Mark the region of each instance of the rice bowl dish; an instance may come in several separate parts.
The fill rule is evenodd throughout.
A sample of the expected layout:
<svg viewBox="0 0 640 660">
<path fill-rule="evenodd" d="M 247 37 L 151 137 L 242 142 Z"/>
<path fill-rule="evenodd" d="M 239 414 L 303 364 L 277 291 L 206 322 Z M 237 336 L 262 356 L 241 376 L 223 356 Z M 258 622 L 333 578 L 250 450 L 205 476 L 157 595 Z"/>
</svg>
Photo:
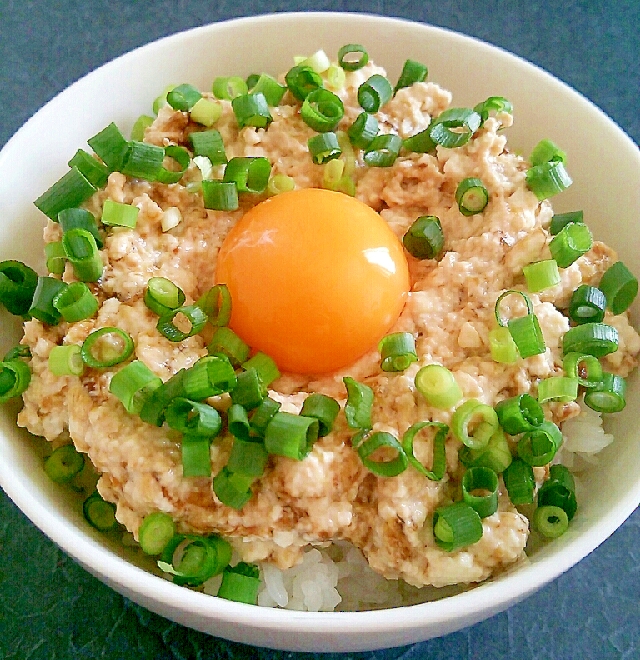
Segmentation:
<svg viewBox="0 0 640 660">
<path fill-rule="evenodd" d="M 211 477 L 183 477 L 179 436 L 166 425 L 151 425 L 125 411 L 109 385 L 120 368 L 89 367 L 81 376 L 51 374 L 49 359 L 53 346 L 81 345 L 96 328 L 119 327 L 133 339 L 135 360 L 143 363 L 163 382 L 216 352 L 207 348 L 215 328 L 174 343 L 157 330 L 158 317 L 143 300 L 150 278 L 165 278 L 179 286 L 191 306 L 216 284 L 216 255 L 234 225 L 253 208 L 288 192 L 241 194 L 238 210 L 205 209 L 201 182 L 223 178 L 226 163 L 205 171 L 193 156 L 179 183 L 164 184 L 113 171 L 104 187 L 82 205 L 100 221 L 107 200 L 138 208 L 136 226 L 104 231 L 103 271 L 94 293 L 101 304 L 95 317 L 54 327 L 37 320 L 26 322 L 24 344 L 30 347 L 32 375 L 18 423 L 58 447 L 73 442 L 97 469 L 100 496 L 116 505 L 116 518 L 136 540 L 144 518 L 157 510 L 170 514 L 181 534 L 220 534 L 233 545 L 233 562 L 257 564 L 262 579 L 257 604 L 306 610 L 363 609 L 398 606 L 439 597 L 438 587 L 468 588 L 525 561 L 532 510 L 512 504 L 501 478 L 498 509 L 483 518 L 481 539 L 450 551 L 434 539 L 434 511 L 457 500 L 466 465 L 460 461 L 461 440 L 452 433 L 446 435 L 446 477 L 430 480 L 412 463 L 394 477 L 373 473 L 362 460 L 353 438 L 360 430 L 402 438 L 413 425 L 426 421 L 452 426 L 455 407 L 470 399 L 493 408 L 501 401 L 527 393 L 537 397 L 539 381 L 562 375 L 562 336 L 571 328 L 566 313 L 572 294 L 581 285 L 597 286 L 606 271 L 619 260 L 615 252 L 598 241 L 573 262 L 560 269 L 561 281 L 529 295 L 544 338 L 544 351 L 516 362 L 497 362 L 491 352 L 490 334 L 496 327 L 496 302 L 507 291 L 527 291 L 523 267 L 550 258 L 552 205 L 528 188 L 527 175 L 531 162 L 507 148 L 508 129 L 519 113 L 501 109 L 486 117 L 465 146 L 424 151 L 403 151 L 392 164 L 381 168 L 364 163 L 365 150 L 355 147 L 352 161 L 343 156 L 354 189 L 334 193 L 359 199 L 381 216 L 400 244 L 417 217 L 437 217 L 443 227 L 444 247 L 436 259 L 406 255 L 410 284 L 401 312 L 384 334 L 411 334 L 415 340 L 416 360 L 397 373 L 383 370 L 377 341 L 355 360 L 327 372 L 296 373 L 283 368 L 267 390 L 281 412 L 298 416 L 309 393 L 323 394 L 341 405 L 332 431 L 314 441 L 300 461 L 271 452 L 265 472 L 251 483 L 251 498 L 240 507 L 226 506 L 210 486 L 228 462 L 233 440 L 226 429 L 210 443 Z M 270 177 L 285 177 L 295 190 L 327 189 L 327 162 L 314 163 L 307 143 L 317 132 L 300 118 L 300 102 L 288 96 L 271 110 L 270 126 L 238 128 L 231 101 L 203 95 L 223 108 L 215 125 L 222 135 L 227 162 L 235 158 L 266 158 L 271 165 Z M 429 78 L 400 89 L 375 113 L 381 131 L 409 141 L 455 104 L 456 99 Z M 613 437 L 603 432 L 600 417 L 579 398 L 544 404 L 546 420 L 561 427 L 565 436 L 554 462 L 561 461 L 578 473 Z M 192 150 L 189 134 L 206 130 L 184 111 L 164 105 L 144 134 L 144 142 L 158 147 L 179 146 Z M 607 312 L 603 322 L 616 330 L 618 349 L 602 358 L 605 371 L 625 377 L 635 368 L 640 341 L 625 312 Z M 462 393 L 453 405 L 432 406 L 416 386 L 417 372 L 431 364 L 447 367 Z M 357 98 L 358 88 L 373 75 L 387 76 L 376 61 L 346 75 L 342 86 L 332 88 L 346 109 L 336 131 L 345 133 L 362 110 Z M 351 378 L 374 392 L 370 426 L 353 426 L 345 413 L 349 392 L 345 378 Z M 479 212 L 465 216 L 456 200 L 456 186 L 467 178 L 481 179 L 489 193 L 488 205 Z M 44 241 L 53 244 L 62 238 L 60 223 L 49 220 Z M 549 464 L 534 466 L 536 490 L 550 477 Z M 229 394 L 208 401 L 222 416 L 230 410 Z M 522 299 L 504 298 L 506 313 L 522 314 Z M 374 587 L 359 594 L 352 592 L 365 574 Z M 204 593 L 217 594 L 220 577 L 204 582 Z M 77 278 L 68 263 L 61 278 L 70 283 Z M 179 222 L 167 228 L 167 217 L 178 211 Z M 513 457 L 518 457 L 517 440 L 508 439 Z M 427 439 L 425 456 L 433 452 L 433 439 Z"/>
</svg>

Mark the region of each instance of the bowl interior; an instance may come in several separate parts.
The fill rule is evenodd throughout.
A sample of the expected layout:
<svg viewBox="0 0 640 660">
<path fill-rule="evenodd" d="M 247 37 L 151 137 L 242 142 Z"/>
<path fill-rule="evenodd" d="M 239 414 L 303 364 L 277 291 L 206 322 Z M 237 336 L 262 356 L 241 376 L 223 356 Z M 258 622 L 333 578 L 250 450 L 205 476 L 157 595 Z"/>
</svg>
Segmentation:
<svg viewBox="0 0 640 660">
<path fill-rule="evenodd" d="M 332 57 L 344 43 L 363 43 L 373 60 L 387 69 L 391 81 L 396 79 L 406 58 L 420 60 L 429 66 L 429 79 L 452 91 L 454 106 L 472 106 L 491 95 L 506 96 L 514 105 L 515 123 L 508 131 L 510 146 L 526 155 L 541 138 L 552 138 L 566 151 L 574 185 L 553 202 L 557 211 L 583 209 L 596 238 L 609 242 L 633 271 L 640 272 L 640 155 L 631 140 L 593 105 L 546 73 L 497 48 L 445 30 L 397 20 L 365 15 L 304 13 L 268 15 L 215 24 L 170 37 L 127 54 L 83 78 L 46 105 L 10 141 L 0 153 L 0 205 L 4 212 L 0 233 L 0 259 L 19 258 L 44 273 L 41 241 L 43 218 L 31 202 L 66 171 L 67 162 L 89 137 L 114 120 L 126 135 L 138 115 L 150 112 L 151 102 L 168 84 L 186 82 L 208 89 L 214 76 L 266 71 L 274 75 L 291 67 L 293 55 L 310 54 L 321 47 Z M 84 566 L 130 598 L 177 621 L 211 633 L 257 645 L 296 650 L 352 651 L 400 645 L 447 633 L 498 612 L 570 567 L 608 537 L 640 503 L 640 481 L 636 468 L 640 442 L 632 419 L 640 401 L 638 377 L 630 378 L 627 408 L 608 425 L 617 441 L 603 452 L 597 478 L 592 478 L 571 530 L 561 539 L 533 553 L 530 564 L 471 591 L 436 602 L 380 613 L 334 613 L 321 615 L 265 610 L 256 615 L 255 609 L 188 592 L 138 569 L 136 558 L 113 541 L 94 533 L 82 519 L 77 500 L 48 481 L 41 469 L 41 442 L 15 427 L 16 404 L 0 408 L 0 485 L 34 523 Z M 19 323 L 3 311 L 0 350 L 7 350 L 21 336 Z M 238 43 L 251 44 L 251 48 L 237 49 Z M 638 305 L 631 314 L 638 322 Z"/>
</svg>

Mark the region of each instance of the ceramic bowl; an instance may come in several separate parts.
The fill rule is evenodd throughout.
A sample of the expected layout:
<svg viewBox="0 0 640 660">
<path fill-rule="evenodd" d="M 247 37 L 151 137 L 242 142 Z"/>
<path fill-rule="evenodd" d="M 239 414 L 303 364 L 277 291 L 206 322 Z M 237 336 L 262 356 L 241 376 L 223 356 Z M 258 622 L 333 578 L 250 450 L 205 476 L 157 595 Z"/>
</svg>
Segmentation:
<svg viewBox="0 0 640 660">
<path fill-rule="evenodd" d="M 309 54 L 320 48 L 333 54 L 345 43 L 365 43 L 373 59 L 387 68 L 391 80 L 396 79 L 407 56 L 428 64 L 429 78 L 452 91 L 456 106 L 469 106 L 491 95 L 505 96 L 514 104 L 515 124 L 509 131 L 510 145 L 526 154 L 543 137 L 556 141 L 567 151 L 574 184 L 554 202 L 556 211 L 584 208 L 595 237 L 608 240 L 631 269 L 640 273 L 640 153 L 631 140 L 594 105 L 547 73 L 504 51 L 460 34 L 416 23 L 367 15 L 295 13 L 253 17 L 205 26 L 159 40 L 116 59 L 79 80 L 46 105 L 20 129 L 0 153 L 0 209 L 0 259 L 19 258 L 43 273 L 41 241 L 43 219 L 31 202 L 66 171 L 66 162 L 87 139 L 113 120 L 126 132 L 167 84 L 187 81 L 207 89 L 216 75 L 246 75 L 258 69 L 276 73 L 290 68 L 293 54 Z M 0 409 L 0 485 L 34 524 L 90 572 L 128 598 L 172 620 L 218 636 L 255 645 L 298 651 L 354 651 L 403 645 L 452 632 L 506 609 L 577 563 L 617 529 L 640 503 L 640 474 L 636 466 L 640 444 L 634 412 L 640 404 L 640 384 L 635 376 L 629 382 L 628 407 L 609 425 L 617 441 L 603 452 L 597 480 L 593 478 L 570 529 L 563 537 L 534 552 L 527 564 L 469 591 L 411 607 L 369 612 L 302 613 L 237 604 L 183 589 L 146 571 L 127 554 L 127 550 L 90 529 L 68 491 L 49 482 L 41 467 L 40 441 L 15 426 L 16 403 Z M 4 350 L 18 340 L 21 328 L 14 318 L 2 314 Z M 637 306 L 632 313 L 637 322 Z"/>
</svg>

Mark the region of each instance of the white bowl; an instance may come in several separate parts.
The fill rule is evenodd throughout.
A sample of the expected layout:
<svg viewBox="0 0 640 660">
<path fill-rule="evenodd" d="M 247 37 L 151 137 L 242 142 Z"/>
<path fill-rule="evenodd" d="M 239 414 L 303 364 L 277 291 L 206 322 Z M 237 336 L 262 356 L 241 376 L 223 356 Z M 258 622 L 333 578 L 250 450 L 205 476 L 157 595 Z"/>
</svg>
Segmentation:
<svg viewBox="0 0 640 660">
<path fill-rule="evenodd" d="M 428 64 L 430 78 L 453 92 L 455 106 L 470 106 L 492 94 L 506 96 L 515 107 L 515 125 L 509 129 L 510 145 L 527 153 L 540 138 L 551 138 L 567 151 L 574 185 L 553 201 L 557 211 L 583 208 L 597 238 L 608 240 L 631 269 L 640 273 L 640 156 L 634 143 L 596 107 L 550 75 L 504 51 L 459 34 L 419 24 L 367 15 L 297 13 L 240 19 L 190 30 L 142 47 L 94 71 L 57 96 L 22 127 L 0 153 L 0 206 L 3 210 L 0 259 L 19 258 L 43 272 L 41 237 L 43 219 L 31 202 L 66 171 L 67 160 L 92 135 L 113 120 L 125 131 L 167 84 L 187 81 L 206 89 L 217 74 L 246 75 L 258 69 L 277 73 L 290 67 L 293 54 L 309 54 L 320 48 L 334 54 L 345 43 L 363 43 L 375 61 L 386 67 L 393 81 L 407 56 Z M 41 468 L 39 441 L 15 426 L 16 405 L 5 406 L 0 413 L 0 483 L 7 494 L 38 527 L 85 568 L 126 597 L 174 621 L 214 635 L 259 646 L 302 651 L 356 651 L 403 645 L 445 634 L 480 621 L 512 605 L 574 565 L 612 534 L 640 503 L 640 479 L 637 467 L 640 445 L 634 417 L 640 403 L 640 386 L 637 376 L 630 379 L 627 409 L 610 423 L 617 441 L 603 453 L 597 479 L 593 479 L 568 534 L 532 554 L 529 564 L 468 592 L 415 606 L 375 612 L 333 613 L 302 613 L 235 604 L 178 587 L 136 566 L 123 548 L 110 543 L 84 523 L 76 501 L 46 478 Z M 19 338 L 20 328 L 15 319 L 2 315 L 4 351 Z"/>
</svg>

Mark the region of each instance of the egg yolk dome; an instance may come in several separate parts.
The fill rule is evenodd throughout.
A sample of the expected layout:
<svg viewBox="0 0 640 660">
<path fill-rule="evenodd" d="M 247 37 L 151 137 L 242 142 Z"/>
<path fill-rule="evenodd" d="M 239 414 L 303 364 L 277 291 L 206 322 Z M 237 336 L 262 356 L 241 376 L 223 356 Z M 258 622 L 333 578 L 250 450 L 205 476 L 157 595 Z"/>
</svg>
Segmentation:
<svg viewBox="0 0 640 660">
<path fill-rule="evenodd" d="M 216 282 L 227 285 L 232 299 L 231 328 L 250 346 L 271 356 L 282 371 L 301 373 L 325 373 L 348 366 L 368 351 L 376 348 L 377 343 L 394 325 L 406 301 L 409 288 L 408 267 L 402 244 L 379 214 L 362 202 L 342 193 L 312 188 L 281 193 L 258 204 L 246 213 L 227 235 L 218 255 Z"/>
</svg>

